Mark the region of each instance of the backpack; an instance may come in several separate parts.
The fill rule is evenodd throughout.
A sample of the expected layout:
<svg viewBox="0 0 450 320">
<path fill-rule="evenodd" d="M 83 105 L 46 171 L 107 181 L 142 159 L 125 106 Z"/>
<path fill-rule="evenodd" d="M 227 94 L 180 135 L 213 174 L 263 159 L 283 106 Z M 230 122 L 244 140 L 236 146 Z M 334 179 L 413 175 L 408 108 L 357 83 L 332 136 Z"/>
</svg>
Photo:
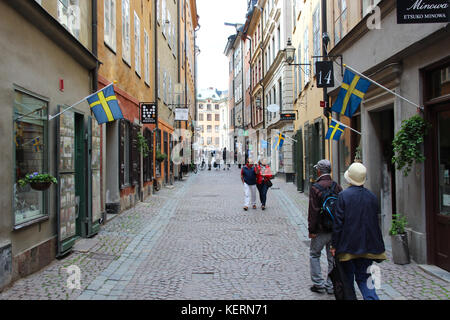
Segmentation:
<svg viewBox="0 0 450 320">
<path fill-rule="evenodd" d="M 316 183 L 313 186 L 317 188 L 321 193 L 321 200 L 320 221 L 321 225 L 326 232 L 331 232 L 333 224 L 335 213 L 335 208 L 337 201 L 337 196 L 336 189 L 337 183 L 333 181 L 332 185 L 328 188 L 323 188 L 320 184 Z"/>
</svg>

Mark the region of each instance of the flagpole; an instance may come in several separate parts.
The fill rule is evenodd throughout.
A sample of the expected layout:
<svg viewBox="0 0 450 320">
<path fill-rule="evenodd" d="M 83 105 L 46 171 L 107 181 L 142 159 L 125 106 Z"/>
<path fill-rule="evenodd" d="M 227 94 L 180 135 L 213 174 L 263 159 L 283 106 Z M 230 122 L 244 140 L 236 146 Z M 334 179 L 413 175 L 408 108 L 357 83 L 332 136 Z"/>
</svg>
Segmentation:
<svg viewBox="0 0 450 320">
<path fill-rule="evenodd" d="M 345 64 L 344 63 L 344 68 L 346 68 L 364 78 L 369 81 L 385 90 L 398 97 L 415 106 L 421 110 L 425 109 L 424 108 L 424 107 L 418 105 L 403 97 L 391 90 L 373 80 L 359 72 Z"/>
<path fill-rule="evenodd" d="M 290 137 L 286 135 L 285 134 L 285 138 L 287 138 L 297 143 L 297 140 L 293 139 Z M 278 134 L 282 133 L 280 134 L 284 134 L 279 131 L 275 130 L 275 132 L 280 133 Z"/>
<path fill-rule="evenodd" d="M 116 83 L 118 81 L 113 81 L 113 82 L 99 90 L 91 94 L 77 102 L 64 110 L 54 115 L 53 116 L 49 114 L 49 121 L 57 117 L 63 113 L 85 101 L 87 99 L 101 91 L 112 85 Z"/>
</svg>

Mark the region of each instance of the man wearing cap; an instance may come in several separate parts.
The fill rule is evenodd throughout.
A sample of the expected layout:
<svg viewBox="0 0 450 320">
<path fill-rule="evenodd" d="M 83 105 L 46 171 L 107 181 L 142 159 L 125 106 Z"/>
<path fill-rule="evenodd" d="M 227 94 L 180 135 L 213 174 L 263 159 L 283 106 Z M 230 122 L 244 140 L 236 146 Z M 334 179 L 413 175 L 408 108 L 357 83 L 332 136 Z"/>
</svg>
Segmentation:
<svg viewBox="0 0 450 320">
<path fill-rule="evenodd" d="M 366 180 L 366 169 L 363 164 L 354 162 L 343 175 L 351 186 L 339 194 L 337 200 L 333 228 L 331 252 L 341 263 L 345 272 L 347 284 L 354 294 L 354 281 L 356 281 L 364 300 L 379 300 L 373 285 L 368 285 L 368 279 L 371 275 L 368 271 L 373 261 L 380 262 L 386 259 L 385 248 L 380 227 L 378 222 L 379 208 L 378 202 L 376 196 L 370 191 L 363 186 Z"/>
<path fill-rule="evenodd" d="M 325 190 L 331 188 L 335 183 L 334 190 L 336 194 L 342 191 L 342 187 L 331 179 L 331 164 L 329 160 L 323 159 L 318 162 L 314 167 L 317 171 L 318 180 L 310 188 L 309 200 L 308 221 L 309 238 L 311 239 L 310 250 L 310 272 L 313 285 L 310 289 L 313 292 L 333 294 L 334 293 L 331 279 L 328 277 L 326 281 L 322 277 L 320 262 L 321 252 L 324 247 L 326 247 L 328 266 L 328 273 L 333 269 L 333 257 L 330 250 L 332 234 L 330 230 L 326 230 L 321 224 L 321 216 L 322 199 L 321 201 L 322 191 L 314 185 L 318 184 Z"/>
</svg>

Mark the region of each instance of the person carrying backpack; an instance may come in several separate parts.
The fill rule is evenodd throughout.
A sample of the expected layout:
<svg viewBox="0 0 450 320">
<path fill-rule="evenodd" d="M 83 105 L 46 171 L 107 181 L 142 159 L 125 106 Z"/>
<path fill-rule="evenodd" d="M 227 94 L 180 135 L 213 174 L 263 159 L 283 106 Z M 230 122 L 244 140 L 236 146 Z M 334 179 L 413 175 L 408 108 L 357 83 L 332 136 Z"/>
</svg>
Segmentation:
<svg viewBox="0 0 450 320">
<path fill-rule="evenodd" d="M 309 196 L 308 223 L 309 238 L 311 239 L 310 250 L 310 269 L 311 279 L 313 284 L 310 290 L 317 293 L 323 293 L 334 294 L 332 282 L 329 276 L 325 281 L 322 276 L 320 262 L 321 252 L 324 247 L 326 247 L 327 258 L 328 262 L 328 274 L 332 271 L 334 263 L 334 258 L 330 251 L 332 235 L 333 218 L 338 194 L 342 191 L 342 187 L 331 178 L 331 165 L 330 161 L 323 159 L 318 162 L 314 167 L 317 171 L 318 180 L 311 186 Z"/>
</svg>

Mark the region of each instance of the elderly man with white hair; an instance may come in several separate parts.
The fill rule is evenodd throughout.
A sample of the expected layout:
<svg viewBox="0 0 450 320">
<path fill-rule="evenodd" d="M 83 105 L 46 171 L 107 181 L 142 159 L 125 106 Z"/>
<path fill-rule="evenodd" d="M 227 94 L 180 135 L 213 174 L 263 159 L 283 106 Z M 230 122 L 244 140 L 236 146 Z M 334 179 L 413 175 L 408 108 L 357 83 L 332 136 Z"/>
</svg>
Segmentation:
<svg viewBox="0 0 450 320">
<path fill-rule="evenodd" d="M 244 210 L 247 211 L 251 203 L 254 209 L 256 209 L 256 188 L 257 178 L 256 169 L 253 161 L 250 157 L 244 166 L 241 170 L 241 179 L 244 185 L 245 197 L 245 201 Z"/>
</svg>

